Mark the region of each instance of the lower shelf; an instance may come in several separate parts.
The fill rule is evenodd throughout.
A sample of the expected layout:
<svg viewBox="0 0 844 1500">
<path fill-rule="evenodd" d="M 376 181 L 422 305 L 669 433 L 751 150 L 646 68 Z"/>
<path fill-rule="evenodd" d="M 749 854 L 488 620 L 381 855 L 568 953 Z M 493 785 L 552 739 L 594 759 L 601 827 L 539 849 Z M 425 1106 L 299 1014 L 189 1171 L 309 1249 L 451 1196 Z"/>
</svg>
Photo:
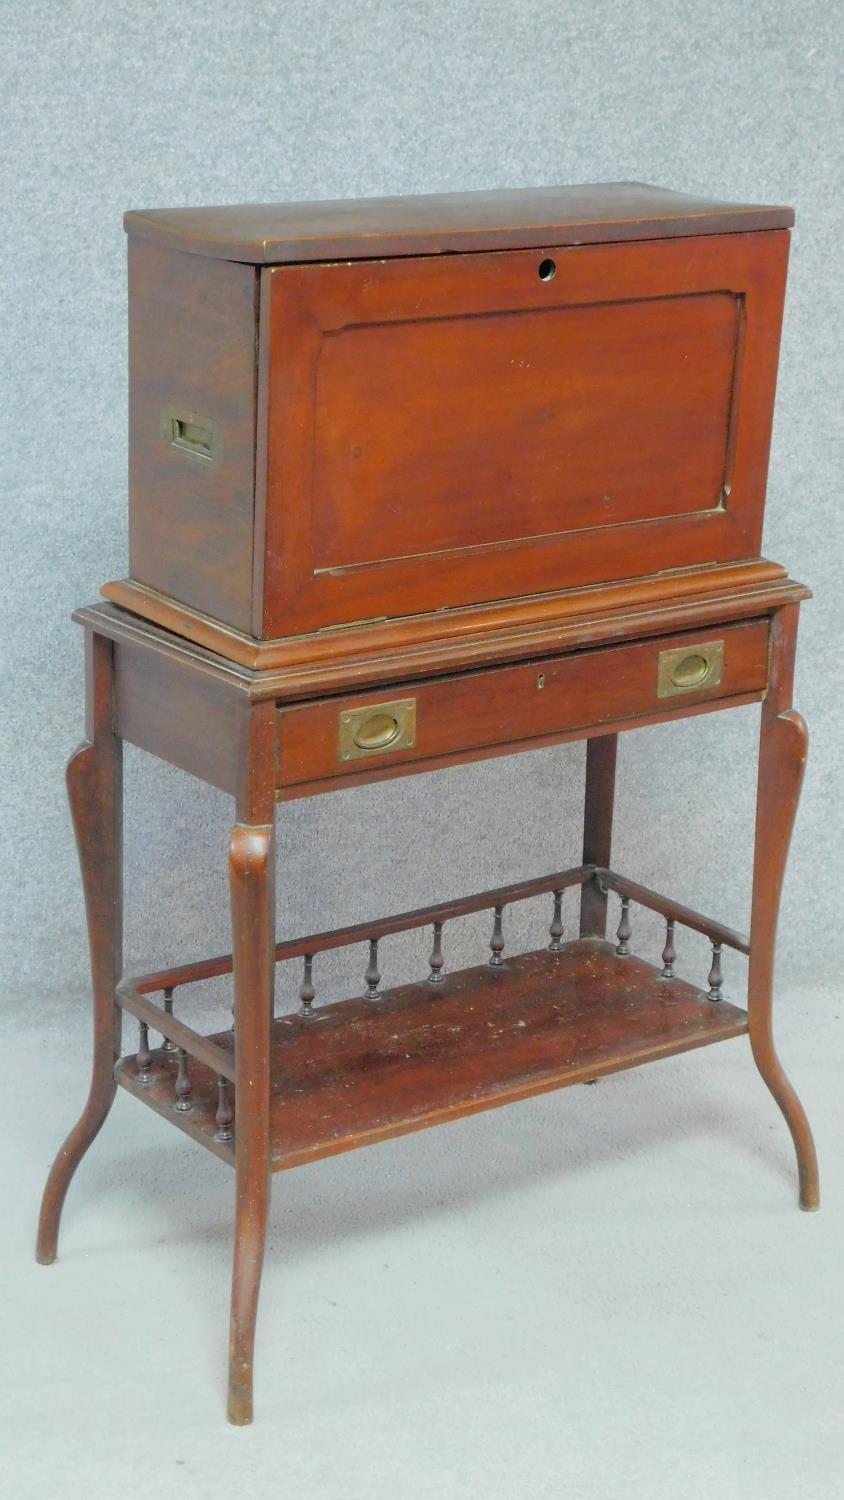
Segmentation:
<svg viewBox="0 0 844 1500">
<path fill-rule="evenodd" d="M 725 1001 L 709 1002 L 702 991 L 680 979 L 662 980 L 658 970 L 634 956 L 618 957 L 611 945 L 595 939 L 568 942 L 558 955 L 542 950 L 513 958 L 497 968 L 487 965 L 446 976 L 442 984 L 418 983 L 384 992 L 377 1001 L 354 1000 L 318 1008 L 309 1019 L 288 1015 L 273 1022 L 271 1132 L 274 1170 L 283 1169 L 746 1033 L 747 1014 Z M 176 1061 L 171 1053 L 155 1051 L 150 1084 L 138 1084 L 134 1057 L 121 1058 L 115 1073 L 119 1083 L 227 1160 L 233 1160 L 233 1145 L 215 1140 L 216 1080 L 206 1067 L 191 1063 L 192 1108 L 184 1113 L 174 1110 Z M 212 1039 L 231 1051 L 231 1031 Z"/>
</svg>

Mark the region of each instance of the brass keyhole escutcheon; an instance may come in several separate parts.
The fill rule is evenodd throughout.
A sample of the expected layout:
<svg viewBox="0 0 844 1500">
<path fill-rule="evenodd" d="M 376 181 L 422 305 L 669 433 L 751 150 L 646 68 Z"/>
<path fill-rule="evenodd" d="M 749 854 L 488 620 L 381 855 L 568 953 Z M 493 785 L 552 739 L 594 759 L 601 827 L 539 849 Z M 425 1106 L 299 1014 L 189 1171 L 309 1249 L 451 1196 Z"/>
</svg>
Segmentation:
<svg viewBox="0 0 844 1500">
<path fill-rule="evenodd" d="M 670 649 L 658 654 L 657 697 L 662 698 L 718 687 L 722 682 L 724 655 L 724 641 L 717 641 Z"/>
<path fill-rule="evenodd" d="M 691 688 L 699 685 L 705 680 L 709 673 L 711 664 L 707 657 L 697 653 L 690 653 L 675 666 L 671 674 L 671 681 L 679 688 Z"/>
<path fill-rule="evenodd" d="M 354 742 L 362 750 L 373 751 L 387 749 L 400 732 L 400 724 L 393 714 L 382 712 L 375 712 L 361 723 L 356 729 L 353 735 Z"/>
<path fill-rule="evenodd" d="M 338 749 L 340 761 L 351 761 L 413 747 L 416 741 L 416 700 L 412 698 L 384 703 L 366 705 L 356 709 L 341 712 L 339 719 Z"/>
</svg>

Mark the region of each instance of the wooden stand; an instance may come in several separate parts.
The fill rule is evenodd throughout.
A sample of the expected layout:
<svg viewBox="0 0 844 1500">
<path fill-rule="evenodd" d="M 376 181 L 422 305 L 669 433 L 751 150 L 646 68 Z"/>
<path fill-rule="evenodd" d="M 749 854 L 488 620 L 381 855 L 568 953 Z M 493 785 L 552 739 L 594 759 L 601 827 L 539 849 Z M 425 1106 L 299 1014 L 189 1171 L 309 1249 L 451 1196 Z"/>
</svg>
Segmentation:
<svg viewBox="0 0 844 1500">
<path fill-rule="evenodd" d="M 94 1067 L 88 1103 L 52 1168 L 44 1195 L 37 1259 L 54 1261 L 62 1205 L 73 1173 L 106 1118 L 118 1084 L 235 1168 L 237 1182 L 228 1415 L 237 1424 L 251 1421 L 253 1344 L 272 1172 L 747 1032 L 757 1065 L 791 1129 L 797 1156 L 801 1208 L 818 1208 L 817 1166 L 809 1125 L 775 1054 L 771 1025 L 773 962 L 780 891 L 806 754 L 806 727 L 790 705 L 798 604 L 807 592 L 769 569 L 768 583 L 650 601 L 646 620 L 617 606 L 568 623 L 565 651 L 545 640 L 536 656 L 513 663 L 514 642 L 496 647 L 498 665 L 424 677 L 431 664 L 368 663 L 363 693 L 348 662 L 343 687 L 311 681 L 298 692 L 290 674 L 239 666 L 108 604 L 82 610 L 88 661 L 87 739 L 69 762 L 68 785 L 87 903 L 94 998 Z M 588 740 L 583 862 L 579 868 L 342 930 L 274 943 L 274 825 L 277 800 L 578 737 Z M 617 735 L 623 728 L 763 700 L 750 938 L 611 871 L 610 850 Z M 128 980 L 121 977 L 121 746 L 124 738 L 231 793 L 236 804 L 230 858 L 232 953 Z M 205 1037 L 179 1020 L 176 992 L 187 984 L 230 972 L 234 978 L 233 1030 Z M 431 929 L 429 973 L 414 984 L 383 990 L 378 945 L 389 934 L 422 926 Z M 319 954 L 349 944 L 363 944 L 366 965 L 360 995 L 339 1005 L 318 1006 Z M 447 923 L 488 908 L 491 918 L 488 961 L 461 973 L 447 972 Z M 514 958 L 507 953 L 507 911 L 514 902 L 541 897 L 547 902 L 547 938 L 537 950 Z M 712 943 L 712 963 L 705 988 L 674 977 L 676 927 L 703 932 Z M 659 911 L 667 922 L 664 950 L 656 966 L 631 955 L 631 906 Z M 273 1018 L 274 962 L 292 957 L 303 961 L 299 1013 Z M 721 1000 L 723 948 L 750 955 L 747 1012 Z M 570 941 L 562 929 L 562 892 L 573 885 L 581 890 L 580 932 Z M 138 1049 L 121 1056 L 121 1018 L 126 1010 L 139 1022 Z M 392 712 L 407 730 L 397 749 L 377 740 Z M 622 900 L 616 943 L 606 941 L 608 895 Z M 355 724 L 360 754 L 345 760 L 336 735 Z M 665 672 L 674 672 L 674 691 L 664 694 Z"/>
</svg>

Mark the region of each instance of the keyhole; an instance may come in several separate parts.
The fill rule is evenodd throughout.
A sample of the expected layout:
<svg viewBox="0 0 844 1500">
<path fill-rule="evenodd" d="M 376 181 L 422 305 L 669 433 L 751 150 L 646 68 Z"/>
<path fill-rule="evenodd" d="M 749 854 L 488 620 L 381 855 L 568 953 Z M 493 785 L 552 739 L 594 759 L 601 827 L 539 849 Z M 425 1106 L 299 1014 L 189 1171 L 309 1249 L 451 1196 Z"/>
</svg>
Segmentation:
<svg viewBox="0 0 844 1500">
<path fill-rule="evenodd" d="M 540 263 L 538 269 L 539 278 L 544 281 L 551 281 L 556 274 L 557 267 L 553 259 L 547 258 Z"/>
</svg>

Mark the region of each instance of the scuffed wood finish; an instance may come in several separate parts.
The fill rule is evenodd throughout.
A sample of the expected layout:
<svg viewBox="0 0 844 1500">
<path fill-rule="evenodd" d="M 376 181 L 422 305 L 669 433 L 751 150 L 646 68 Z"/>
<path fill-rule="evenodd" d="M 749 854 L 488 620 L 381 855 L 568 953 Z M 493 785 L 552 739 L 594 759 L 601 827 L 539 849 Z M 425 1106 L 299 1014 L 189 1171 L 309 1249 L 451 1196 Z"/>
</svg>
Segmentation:
<svg viewBox="0 0 844 1500">
<path fill-rule="evenodd" d="M 183 652 L 152 651 L 128 639 L 117 649 L 115 672 L 115 723 L 121 738 L 232 795 L 236 792 L 248 736 L 250 703 L 242 682 L 220 663 L 217 670 L 198 670 L 199 662 Z"/>
<path fill-rule="evenodd" d="M 273 1014 L 275 917 L 274 737 L 271 705 L 261 704 L 252 711 L 248 744 L 241 763 L 241 782 L 236 800 L 237 820 L 232 831 L 229 860 L 233 945 L 235 1084 L 237 1107 L 234 1150 L 236 1175 L 235 1232 L 230 1324 L 228 1416 L 238 1426 L 252 1422 L 253 1359 L 258 1299 L 263 1263 L 270 1195 L 270 1093 L 271 1083 L 270 1030 Z"/>
<path fill-rule="evenodd" d="M 159 247 L 129 242 L 129 552 L 132 577 L 247 632 L 251 627 L 255 489 L 255 361 L 257 286 L 254 268 L 185 256 Z M 213 422 L 220 439 L 220 452 L 213 462 L 174 448 L 162 432 L 162 412 L 170 406 L 195 415 L 200 422 Z"/>
<path fill-rule="evenodd" d="M 567 944 L 558 955 L 544 950 L 446 976 L 439 987 L 423 982 L 383 993 L 379 1002 L 352 1001 L 320 1010 L 312 1022 L 285 1016 L 274 1025 L 273 1157 L 276 1170 L 433 1125 L 746 1032 L 746 1014 L 732 1006 L 713 1008 L 693 986 L 676 980 L 666 985 L 655 968 L 636 958 L 619 961 L 609 946 L 594 940 Z"/>
<path fill-rule="evenodd" d="M 122 744 L 113 731 L 113 644 L 106 638 L 86 630 L 86 740 L 71 757 L 67 769 L 67 788 L 77 845 L 87 914 L 93 994 L 93 1063 L 90 1090 L 83 1113 L 55 1159 L 43 1195 L 37 1241 L 37 1260 L 44 1265 L 55 1261 L 62 1208 L 74 1172 L 105 1121 L 115 1095 L 114 1064 L 120 1055 L 122 1013 L 114 999 L 122 962 Z"/>
<path fill-rule="evenodd" d="M 789 709 L 796 601 L 762 619 L 722 622 L 716 634 L 725 643 L 724 678 L 708 702 L 681 696 L 665 717 L 687 716 L 764 695 L 749 1017 L 721 999 L 720 944 L 748 951 L 748 941 L 720 924 L 591 861 L 609 859 L 616 729 L 643 719 L 576 727 L 578 716 L 642 712 L 647 723 L 661 717 L 645 705 L 656 691 L 658 651 L 712 640 L 712 627 L 636 641 L 416 684 L 423 707 L 457 691 L 457 709 L 442 708 L 463 738 L 444 758 L 460 763 L 521 744 L 524 684 L 531 679 L 531 703 L 552 704 L 559 738 L 596 736 L 588 755 L 583 866 L 393 917 L 276 944 L 273 931 L 274 804 L 292 751 L 278 725 L 296 720 L 315 726 L 312 772 L 317 775 L 332 727 L 347 697 L 281 707 L 252 673 L 107 606 L 79 612 L 94 642 L 95 735 L 78 760 L 83 782 L 81 847 L 98 849 L 105 866 L 82 865 L 98 903 L 110 890 L 113 747 L 119 753 L 115 724 L 157 754 L 227 787 L 237 803 L 230 857 L 233 953 L 117 984 L 117 960 L 95 944 L 115 941 L 101 908 L 88 902 L 95 967 L 98 1052 L 91 1101 L 48 1185 L 40 1251 L 50 1259 L 63 1188 L 113 1097 L 116 1042 L 102 1030 L 113 1023 L 114 997 L 154 1032 L 158 1020 L 179 1051 L 151 1048 L 144 1032 L 137 1053 L 116 1062 L 116 1082 L 236 1169 L 236 1202 L 229 1373 L 229 1415 L 235 1424 L 251 1421 L 255 1330 L 272 1172 L 749 1031 L 756 1061 L 791 1126 L 798 1152 L 803 1206 L 817 1205 L 817 1177 L 808 1125 L 773 1050 L 770 1023 L 772 952 L 779 889 L 802 759 L 802 730 Z M 562 945 L 560 898 L 551 915 L 551 950 L 509 957 L 507 907 L 514 901 L 580 884 L 587 893 L 582 919 L 586 928 L 605 925 L 605 891 L 621 892 L 624 904 L 616 952 L 597 936 Z M 144 996 L 229 972 L 234 974 L 235 1031 L 205 1039 Z M 431 924 L 434 938 L 428 981 L 382 992 L 380 939 L 392 932 Z M 361 980 L 371 997 L 322 1007 L 313 954 L 354 941 L 369 945 L 370 961 Z M 446 921 L 486 907 L 491 913 L 490 961 L 475 970 L 449 975 Z M 714 945 L 709 996 L 673 976 L 673 923 L 703 932 Z M 661 911 L 668 924 L 661 969 L 630 955 L 630 903 Z M 274 963 L 293 956 L 307 959 L 300 989 L 304 1013 L 272 1020 Z M 408 767 L 386 764 L 366 770 L 369 779 L 433 764 L 425 757 Z M 495 725 L 504 738 L 492 748 L 484 742 Z M 103 839 L 94 839 L 85 820 L 90 815 Z M 315 790 L 339 783 L 326 774 Z"/>
<path fill-rule="evenodd" d="M 756 233 L 569 249 L 557 253 L 553 280 L 541 279 L 542 251 L 275 268 L 262 273 L 261 299 L 271 298 L 267 375 L 268 435 L 262 638 L 290 635 L 363 619 L 412 615 L 693 566 L 758 557 L 789 235 Z"/>
<path fill-rule="evenodd" d="M 806 728 L 790 706 L 797 609 L 809 591 L 759 554 L 791 210 L 706 201 L 633 184 L 357 203 L 130 213 L 130 579 L 105 587 L 109 603 L 77 612 L 88 642 L 88 737 L 67 772 L 88 914 L 94 998 L 94 1065 L 88 1103 L 50 1172 L 42 1209 L 37 1258 L 52 1261 L 66 1186 L 121 1086 L 236 1171 L 227 1412 L 236 1425 L 252 1421 L 255 1331 L 273 1172 L 750 1032 L 754 1059 L 795 1138 L 803 1208 L 818 1206 L 817 1167 L 808 1123 L 774 1050 L 771 1022 L 774 947 L 781 885 L 805 756 Z M 348 927 L 275 942 L 275 802 L 571 740 L 587 740 L 582 866 Z M 609 869 L 619 732 L 763 700 L 751 938 Z M 232 795 L 236 812 L 228 850 L 233 951 L 131 979 L 121 977 L 120 764 L 123 739 Z M 210 1038 L 181 1003 L 181 987 L 232 973 L 234 1027 Z M 712 945 L 707 991 L 676 978 L 676 925 L 702 933 Z M 323 1006 L 327 952 L 357 944 L 357 998 Z M 484 911 L 479 967 L 452 974 L 451 921 Z M 748 1014 L 723 999 L 722 946 L 751 954 Z M 418 931 L 418 982 L 389 989 L 391 934 Z M 512 957 L 511 903 L 535 897 L 539 951 Z M 637 905 L 663 916 L 659 968 L 633 955 Z M 289 999 L 298 1012 L 273 1019 L 275 962 L 298 959 Z M 121 1007 L 139 1023 L 133 1052 L 119 1058 Z M 571 887 L 580 886 L 580 937 L 566 943 Z M 615 947 L 606 941 L 608 891 L 622 897 Z M 706 645 L 721 674 L 678 665 Z M 351 721 L 380 710 L 367 742 Z"/>
<path fill-rule="evenodd" d="M 673 699 L 656 698 L 657 659 L 662 649 L 711 638 L 711 631 L 661 637 L 650 641 L 563 656 L 498 670 L 381 688 L 383 697 L 416 696 L 424 713 L 413 751 L 375 756 L 363 762 L 336 763 L 338 715 L 342 710 L 375 700 L 359 696 L 280 706 L 278 789 L 280 797 L 301 796 L 408 772 L 430 769 L 631 726 L 637 721 L 655 723 L 733 703 L 751 702 L 764 691 L 767 669 L 765 620 L 732 625 L 720 621 L 714 634 L 725 641 L 725 666 L 722 684 Z M 234 793 L 248 729 L 251 702 L 268 702 L 277 677 L 255 674 L 168 635 L 109 605 L 78 611 L 75 618 L 105 634 L 117 644 L 117 728 L 122 737 L 222 789 Z M 620 688 L 613 686 L 617 672 L 626 679 Z"/>
<path fill-rule="evenodd" d="M 724 644 L 724 664 L 721 682 L 667 700 L 656 695 L 659 652 L 682 647 L 691 651 L 714 638 L 711 632 L 698 632 L 545 659 L 538 662 L 392 688 L 385 694 L 335 698 L 300 706 L 281 707 L 278 715 L 279 785 L 283 790 L 305 782 L 311 789 L 324 779 L 361 781 L 373 771 L 412 765 L 423 771 L 430 763 L 474 758 L 481 749 L 497 745 L 512 750 L 595 726 L 659 714 L 681 716 L 692 706 L 762 693 L 766 685 L 768 668 L 768 622 L 760 619 L 714 632 Z M 416 733 L 414 746 L 368 754 L 365 760 L 342 761 L 337 740 L 340 715 L 412 695 L 416 703 Z"/>
<path fill-rule="evenodd" d="M 383 991 L 377 1001 L 350 1000 L 317 1009 L 310 1018 L 290 1014 L 273 1022 L 271 1038 L 271 1126 L 273 1169 L 281 1170 L 745 1033 L 746 1013 L 724 1001 L 713 1007 L 701 990 L 681 980 L 662 981 L 659 970 L 635 957 L 618 959 L 610 945 L 595 939 L 566 943 L 558 954 L 543 950 L 452 974 L 433 987 L 428 981 Z M 213 1150 L 216 1075 L 198 1065 L 192 1071 L 197 1127 Z M 171 1100 L 175 1062 L 164 1053 L 155 1053 L 153 1086 L 143 1097 L 154 1105 Z M 222 1048 L 230 1044 L 230 1032 L 212 1039 Z"/>
<path fill-rule="evenodd" d="M 789 846 L 798 805 L 808 748 L 808 732 L 803 718 L 791 708 L 798 613 L 796 606 L 782 610 L 773 620 L 770 689 L 763 708 L 760 739 L 748 995 L 749 1032 L 754 1058 L 789 1127 L 797 1154 L 800 1207 L 815 1211 L 820 1204 L 818 1166 L 812 1134 L 805 1112 L 779 1061 L 773 1039 L 772 1016 L 774 966 L 779 907 Z"/>
<path fill-rule="evenodd" d="M 451 610 L 445 615 L 399 618 L 263 642 L 239 634 L 127 580 L 105 584 L 101 593 L 120 609 L 94 605 L 98 627 L 106 633 L 137 631 L 137 638 L 148 642 L 168 639 L 174 647 L 189 643 L 207 654 L 205 660 L 222 659 L 243 670 L 242 678 L 252 696 L 293 701 L 376 682 L 402 681 L 449 670 L 460 670 L 612 642 L 763 615 L 784 604 L 810 598 L 810 590 L 788 577 L 784 569 L 762 558 L 736 564 L 711 566 L 585 589 Z M 88 608 L 73 617 L 83 622 L 92 614 Z M 164 629 L 148 631 L 147 619 Z"/>
<path fill-rule="evenodd" d="M 161 211 L 127 214 L 130 248 L 130 580 L 109 586 L 109 598 L 245 664 L 266 668 L 296 659 L 305 636 L 363 625 L 362 646 L 383 626 L 395 648 L 435 637 L 458 647 L 473 627 L 459 612 L 486 608 L 490 625 L 509 602 L 550 620 L 547 596 L 720 566 L 758 564 L 791 211 L 707 202 L 633 184 L 371 203 Z M 213 454 L 187 453 L 162 433 L 162 414 L 173 408 L 214 433 Z M 441 212 L 455 240 L 455 254 L 429 253 Z M 245 237 L 238 252 L 227 240 L 229 230 Z M 323 643 L 328 656 L 346 649 L 332 639 Z"/>
<path fill-rule="evenodd" d="M 461 751 L 421 761 L 367 767 L 362 771 L 279 788 L 279 801 L 295 800 L 414 774 L 444 769 L 471 761 L 477 762 L 525 750 L 531 751 L 590 738 L 668 723 L 681 717 L 691 718 L 723 709 L 747 706 L 759 701 L 762 692 L 756 691 L 689 705 L 682 709 L 605 722 L 598 726 L 586 726 L 576 729 L 560 730 L 525 741 L 510 742 L 504 746 L 484 746 L 469 754 Z"/>
<path fill-rule="evenodd" d="M 124 216 L 126 231 L 133 236 L 195 254 L 257 264 L 465 252 L 519 246 L 572 245 L 789 227 L 795 219 L 791 207 L 751 205 L 689 195 L 643 183 L 623 182 L 301 203 L 134 210 Z"/>
<path fill-rule="evenodd" d="M 547 290 L 532 258 L 508 255 L 506 273 L 483 257 L 446 270 L 461 283 L 442 312 L 428 263 L 425 276 L 405 261 L 392 272 L 389 296 L 369 313 L 373 324 L 361 326 L 364 300 L 373 301 L 365 268 L 339 266 L 278 273 L 284 300 L 309 298 L 330 324 L 343 317 L 321 350 L 314 427 L 313 541 L 315 570 L 335 574 L 426 553 L 429 557 L 478 545 L 507 549 L 515 542 L 713 510 L 721 501 L 740 309 L 736 296 L 723 290 L 616 301 L 612 263 L 619 251 L 581 252 L 610 262 L 605 270 L 593 265 L 591 276 L 605 281 L 606 302 L 587 302 L 568 258 L 555 271 L 562 291 Z M 478 306 L 493 298 L 513 302 L 505 316 Z M 403 298 L 420 299 L 422 316 L 410 317 Z M 619 379 L 609 386 L 606 365 L 616 362 Z M 660 256 L 678 253 L 673 245 L 660 247 Z M 402 418 L 386 425 L 391 408 Z"/>
</svg>

